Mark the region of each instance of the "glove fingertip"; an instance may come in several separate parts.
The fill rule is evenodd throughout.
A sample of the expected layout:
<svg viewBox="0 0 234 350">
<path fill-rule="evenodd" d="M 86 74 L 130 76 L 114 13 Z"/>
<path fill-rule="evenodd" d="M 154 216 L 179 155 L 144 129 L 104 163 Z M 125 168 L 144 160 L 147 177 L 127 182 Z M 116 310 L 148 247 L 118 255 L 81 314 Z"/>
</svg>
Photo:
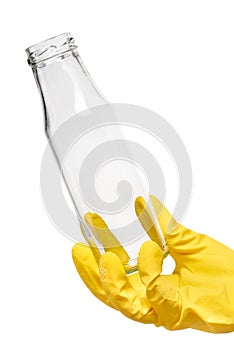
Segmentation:
<svg viewBox="0 0 234 350">
<path fill-rule="evenodd" d="M 147 241 L 141 246 L 140 251 L 138 257 L 138 265 L 140 277 L 142 281 L 143 284 L 147 287 L 152 281 L 153 280 L 159 276 L 162 270 L 163 253 L 161 249 L 156 242 L 152 241 Z"/>
<path fill-rule="evenodd" d="M 125 274 L 124 269 L 122 263 L 120 259 L 115 253 L 111 252 L 105 252 L 101 257 L 99 267 L 100 272 L 101 276 L 108 274 L 108 275 L 115 274 L 118 272 L 124 272 Z"/>
<path fill-rule="evenodd" d="M 160 260 L 158 261 L 162 260 L 163 256 L 163 253 L 161 249 L 157 243 L 153 241 L 148 241 L 143 243 L 140 249 L 138 257 L 138 264 L 141 266 L 147 265 L 152 262 L 153 259 Z"/>
<path fill-rule="evenodd" d="M 77 258 L 81 255 L 83 255 L 83 253 L 88 249 L 86 248 L 90 248 L 85 244 L 81 243 L 76 243 L 73 247 L 71 252 L 72 254 L 73 259 L 76 258 Z"/>
</svg>

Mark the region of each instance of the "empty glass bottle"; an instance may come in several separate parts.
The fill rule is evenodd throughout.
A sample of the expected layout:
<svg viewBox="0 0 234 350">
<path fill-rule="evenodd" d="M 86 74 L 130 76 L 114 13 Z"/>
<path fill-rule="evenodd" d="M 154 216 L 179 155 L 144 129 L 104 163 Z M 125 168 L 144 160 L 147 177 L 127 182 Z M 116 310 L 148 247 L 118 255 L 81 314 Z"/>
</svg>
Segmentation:
<svg viewBox="0 0 234 350">
<path fill-rule="evenodd" d="M 134 202 L 137 196 L 147 196 L 147 190 L 142 178 L 134 169 L 120 161 L 111 168 L 106 178 L 94 187 L 87 185 L 90 175 L 94 175 L 91 168 L 86 168 L 86 173 L 81 171 L 82 166 L 87 163 L 88 157 L 84 157 L 84 153 L 91 155 L 95 140 L 99 145 L 105 138 L 110 141 L 116 138 L 123 138 L 123 131 L 107 125 L 105 129 L 89 128 L 89 132 L 83 128 L 82 133 L 84 140 L 77 145 L 73 145 L 65 158 L 63 152 L 63 137 L 54 138 L 55 133 L 75 116 L 80 125 L 74 123 L 72 128 L 77 128 L 89 121 L 90 117 L 95 119 L 99 115 L 111 111 L 111 103 L 106 110 L 107 101 L 96 87 L 83 64 L 77 50 L 74 40 L 68 32 L 30 47 L 26 50 L 29 64 L 32 68 L 43 103 L 45 120 L 45 131 L 62 171 L 64 179 L 73 202 L 85 241 L 89 243 L 95 253 L 111 250 L 121 258 L 127 272 L 131 272 L 137 269 L 137 256 L 140 245 L 149 238 L 139 223 L 134 232 L 124 233 L 117 229 L 121 226 L 121 221 L 125 220 L 127 216 L 132 217 L 132 221 L 137 221 L 134 209 Z M 124 196 L 130 195 L 130 199 L 125 200 L 125 213 L 118 211 L 109 197 L 113 180 L 116 185 L 118 174 L 125 178 L 131 173 L 135 183 L 134 193 L 128 193 L 128 187 L 123 181 L 120 187 Z M 96 190 L 99 185 L 102 193 L 107 200 L 102 202 L 103 206 L 101 211 L 96 202 L 91 206 L 92 197 L 97 198 Z M 158 235 L 163 249 L 165 248 L 165 242 L 159 229 Z M 105 147 L 111 148 L 110 144 L 104 147 L 101 155 L 105 154 Z M 86 200 L 82 194 L 82 190 L 87 196 Z M 83 189 L 79 182 L 84 181 Z M 83 174 L 83 178 L 79 176 L 79 172 Z M 97 159 L 93 157 L 93 163 Z M 98 172 L 102 172 L 101 166 Z"/>
</svg>

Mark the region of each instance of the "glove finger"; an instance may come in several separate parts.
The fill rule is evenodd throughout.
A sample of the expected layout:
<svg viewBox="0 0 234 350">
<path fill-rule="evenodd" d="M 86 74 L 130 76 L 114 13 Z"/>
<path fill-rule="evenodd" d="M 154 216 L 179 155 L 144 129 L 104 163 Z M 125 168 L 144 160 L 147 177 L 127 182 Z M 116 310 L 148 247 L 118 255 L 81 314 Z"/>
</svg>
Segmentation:
<svg viewBox="0 0 234 350">
<path fill-rule="evenodd" d="M 138 257 L 138 266 L 140 277 L 141 279 L 143 284 L 147 287 L 159 276 L 162 270 L 163 254 L 162 250 L 160 248 L 157 244 L 156 242 L 151 241 L 147 241 L 141 246 Z"/>
<path fill-rule="evenodd" d="M 178 262 L 180 258 L 181 254 L 186 254 L 193 253 L 198 251 L 202 248 L 203 244 L 202 239 L 203 235 L 198 234 L 186 228 L 177 222 L 170 213 L 159 200 L 155 197 L 151 195 L 150 198 L 159 222 L 160 226 L 161 227 L 168 245 L 170 255 Z"/>
<path fill-rule="evenodd" d="M 125 250 L 121 245 L 119 241 L 113 234 L 109 229 L 106 223 L 98 214 L 88 212 L 90 213 L 86 213 L 85 218 L 85 222 L 87 223 L 98 242 L 101 243 L 105 250 L 107 252 L 111 251 L 112 252 L 119 256 L 123 264 L 127 264 L 130 258 Z"/>
<path fill-rule="evenodd" d="M 182 307 L 182 296 L 178 288 L 173 275 L 166 275 L 160 276 L 147 288 L 147 297 L 150 303 L 154 309 L 157 315 L 157 319 L 156 326 L 163 326 L 168 329 L 178 329 L 179 325 L 179 321 L 181 317 Z"/>
<path fill-rule="evenodd" d="M 165 236 L 167 236 L 167 233 L 172 232 L 179 226 L 180 226 L 174 218 L 166 208 L 163 204 L 162 202 L 152 195 L 150 195 L 151 202 L 157 216 L 159 223 L 160 226 Z"/>
<path fill-rule="evenodd" d="M 127 317 L 136 321 L 144 323 L 156 323 L 155 313 L 145 297 L 140 293 L 132 286 L 128 277 L 122 265 L 120 258 L 113 253 L 108 252 L 101 256 L 100 266 L 100 270 L 101 282 L 104 290 L 110 303 L 117 309 Z"/>
<path fill-rule="evenodd" d="M 78 243 L 73 246 L 72 252 L 72 257 L 77 271 L 83 281 L 90 291 L 100 300 L 109 306 L 111 306 L 102 287 L 100 280 L 99 268 L 96 260 L 94 256 L 91 248 L 84 244 Z"/>
<path fill-rule="evenodd" d="M 153 218 L 153 214 L 145 201 L 143 197 L 140 196 L 136 198 L 135 203 L 135 211 L 139 221 L 151 240 L 155 241 L 163 251 L 166 251 L 166 244 L 162 233 L 156 221 L 154 217 Z"/>
<path fill-rule="evenodd" d="M 91 236 L 89 237 L 88 238 L 84 232 L 82 225 L 80 225 L 80 228 L 84 238 L 90 247 L 97 263 L 99 265 L 100 260 L 101 256 L 99 249 L 98 249 L 96 244 L 94 240 Z"/>
<path fill-rule="evenodd" d="M 167 328 L 172 329 L 177 322 L 179 318 L 181 310 L 181 305 L 180 296 L 177 290 L 178 280 L 178 276 L 174 275 L 162 276 L 160 274 L 162 270 L 163 255 L 159 246 L 154 241 L 144 242 L 139 252 L 138 263 L 140 277 L 145 286 L 147 291 L 146 294 L 150 303 L 154 309 L 157 316 L 157 320 L 156 325 L 159 326 L 163 325 Z"/>
</svg>

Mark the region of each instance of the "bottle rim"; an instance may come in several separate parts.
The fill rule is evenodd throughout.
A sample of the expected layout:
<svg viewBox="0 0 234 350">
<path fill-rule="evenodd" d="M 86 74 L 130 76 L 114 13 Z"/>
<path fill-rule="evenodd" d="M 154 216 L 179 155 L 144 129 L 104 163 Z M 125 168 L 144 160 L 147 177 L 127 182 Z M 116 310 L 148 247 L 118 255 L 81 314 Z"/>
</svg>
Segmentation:
<svg viewBox="0 0 234 350">
<path fill-rule="evenodd" d="M 68 52 L 77 49 L 77 47 L 73 38 L 70 33 L 71 32 L 66 32 L 50 38 L 38 43 L 33 45 L 29 47 L 25 50 L 28 58 L 28 63 L 30 66 L 34 66 L 46 61 L 50 59 L 58 56 L 63 55 Z"/>
</svg>

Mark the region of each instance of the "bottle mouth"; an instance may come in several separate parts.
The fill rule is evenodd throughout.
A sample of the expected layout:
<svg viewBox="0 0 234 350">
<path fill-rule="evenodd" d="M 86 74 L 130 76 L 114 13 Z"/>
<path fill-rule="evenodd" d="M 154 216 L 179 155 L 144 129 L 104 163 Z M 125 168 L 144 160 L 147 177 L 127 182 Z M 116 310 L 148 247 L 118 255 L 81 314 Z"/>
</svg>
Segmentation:
<svg viewBox="0 0 234 350">
<path fill-rule="evenodd" d="M 46 61 L 50 60 L 51 58 L 64 56 L 64 54 L 77 49 L 77 47 L 73 38 L 69 32 L 67 32 L 51 38 L 36 44 L 29 47 L 25 50 L 28 58 L 28 65 L 33 66 L 44 63 Z"/>
</svg>

